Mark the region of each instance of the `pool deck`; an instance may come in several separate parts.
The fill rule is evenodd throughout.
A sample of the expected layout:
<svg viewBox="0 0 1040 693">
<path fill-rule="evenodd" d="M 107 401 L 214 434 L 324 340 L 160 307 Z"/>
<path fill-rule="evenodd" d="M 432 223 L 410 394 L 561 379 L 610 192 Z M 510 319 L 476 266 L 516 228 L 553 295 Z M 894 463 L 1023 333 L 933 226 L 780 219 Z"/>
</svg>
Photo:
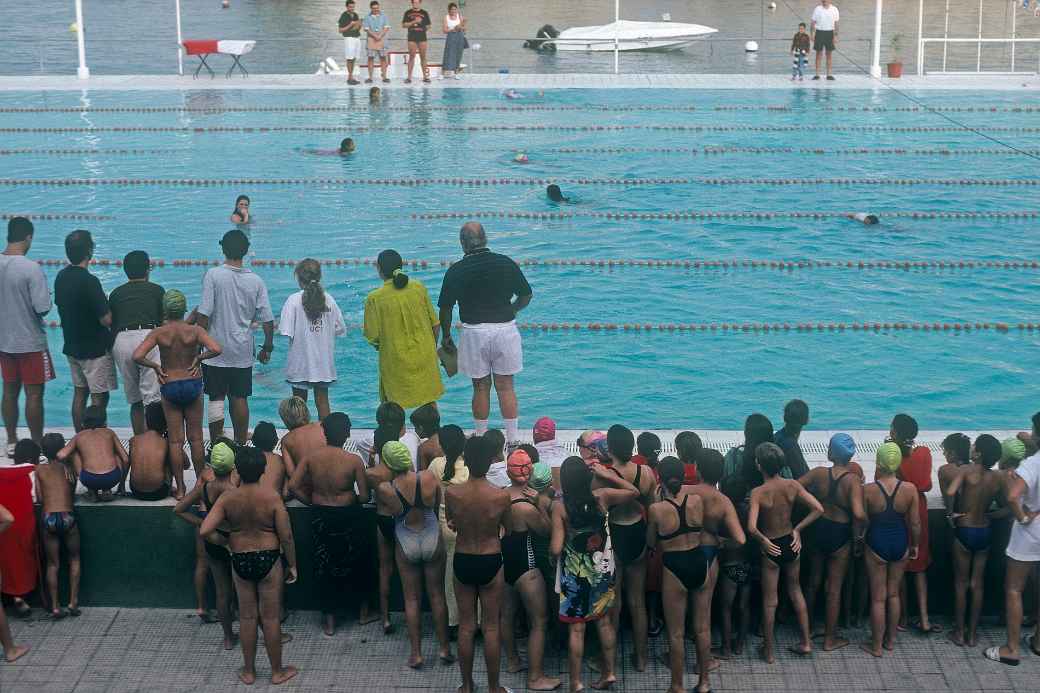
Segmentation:
<svg viewBox="0 0 1040 693">
<path fill-rule="evenodd" d="M 820 81 L 791 82 L 788 75 L 733 74 L 515 74 L 479 73 L 465 75 L 462 80 L 435 81 L 429 85 L 416 84 L 406 85 L 400 80 L 377 85 L 385 89 L 422 91 L 460 88 L 465 89 L 625 89 L 790 90 L 866 90 L 892 88 L 916 91 L 922 90 L 1015 91 L 1040 89 L 1040 76 L 1033 74 L 1005 75 L 945 75 L 907 76 L 894 80 L 873 78 L 857 74 L 839 74 L 834 82 Z M 342 75 L 271 74 L 193 79 L 190 74 L 182 75 L 100 75 L 81 80 L 72 75 L 34 76 L 0 76 L 0 91 L 125 91 L 132 90 L 165 91 L 231 90 L 363 89 L 367 86 L 348 87 Z"/>
</svg>

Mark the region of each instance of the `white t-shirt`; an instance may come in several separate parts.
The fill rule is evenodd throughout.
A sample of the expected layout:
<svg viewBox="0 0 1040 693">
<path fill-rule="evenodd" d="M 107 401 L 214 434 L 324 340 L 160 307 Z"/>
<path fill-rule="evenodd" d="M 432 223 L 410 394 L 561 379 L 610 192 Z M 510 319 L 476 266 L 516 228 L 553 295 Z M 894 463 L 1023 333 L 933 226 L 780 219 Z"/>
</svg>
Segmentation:
<svg viewBox="0 0 1040 693">
<path fill-rule="evenodd" d="M 1033 562 L 1040 561 L 1040 518 L 1027 525 L 1023 525 L 1017 522 L 1013 523 L 1009 542 L 1006 552 L 1008 557 L 1021 562 Z M 1022 478 L 1028 488 L 1020 500 L 1020 504 L 1032 510 L 1040 509 L 1040 453 L 1037 453 L 1021 462 L 1017 470 L 1018 476 Z"/>
<path fill-rule="evenodd" d="M 413 470 L 417 472 L 418 451 L 421 441 L 414 431 L 406 430 L 404 434 L 398 440 L 407 447 L 411 455 Z M 368 431 L 362 436 L 352 438 L 358 450 L 359 455 L 367 463 L 371 456 L 372 450 L 374 443 L 374 431 Z"/>
<path fill-rule="evenodd" d="M 539 461 L 544 462 L 552 468 L 557 468 L 561 467 L 565 459 L 570 456 L 566 449 L 555 439 L 539 442 L 534 445 L 539 454 Z"/>
<path fill-rule="evenodd" d="M 828 9 L 819 4 L 814 10 L 812 16 L 812 20 L 815 24 L 816 29 L 822 31 L 833 31 L 837 22 L 839 21 L 839 11 L 837 7 L 832 4 Z"/>
<path fill-rule="evenodd" d="M 265 284 L 259 277 L 248 269 L 224 265 L 208 270 L 204 277 L 202 297 L 197 313 L 209 317 L 209 333 L 223 350 L 220 356 L 207 360 L 209 366 L 236 368 L 247 368 L 253 365 L 256 355 L 252 322 L 265 323 L 274 320 Z"/>
<path fill-rule="evenodd" d="M 335 363 L 335 338 L 346 333 L 343 316 L 335 300 L 326 292 L 324 297 L 329 310 L 312 323 L 308 318 L 302 303 L 303 290 L 288 297 L 283 307 L 279 322 L 279 333 L 291 339 L 287 356 L 285 372 L 286 380 L 291 383 L 333 383 L 337 378 Z"/>
<path fill-rule="evenodd" d="M 485 478 L 491 484 L 502 489 L 508 488 L 512 483 L 507 472 L 507 464 L 504 462 L 496 462 L 491 464 Z"/>
</svg>

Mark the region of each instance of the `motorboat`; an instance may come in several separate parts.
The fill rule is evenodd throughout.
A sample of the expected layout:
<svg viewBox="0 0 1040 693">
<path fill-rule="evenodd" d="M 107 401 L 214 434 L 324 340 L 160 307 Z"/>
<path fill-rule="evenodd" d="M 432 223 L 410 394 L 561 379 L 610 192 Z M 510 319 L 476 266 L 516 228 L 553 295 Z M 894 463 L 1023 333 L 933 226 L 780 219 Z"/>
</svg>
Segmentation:
<svg viewBox="0 0 1040 693">
<path fill-rule="evenodd" d="M 618 51 L 640 51 L 663 52 L 679 50 L 706 36 L 717 33 L 717 29 L 701 25 L 666 21 L 656 22 L 621 20 L 601 26 L 576 27 L 564 30 L 557 37 L 542 41 L 542 50 L 550 46 L 560 51 L 614 51 L 616 42 Z"/>
</svg>

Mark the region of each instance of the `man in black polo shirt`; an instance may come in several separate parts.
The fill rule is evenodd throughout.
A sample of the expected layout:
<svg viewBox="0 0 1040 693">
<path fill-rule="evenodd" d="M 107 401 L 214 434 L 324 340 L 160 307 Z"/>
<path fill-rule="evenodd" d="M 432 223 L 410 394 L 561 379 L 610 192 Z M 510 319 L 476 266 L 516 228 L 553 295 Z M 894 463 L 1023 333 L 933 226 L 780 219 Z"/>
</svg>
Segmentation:
<svg viewBox="0 0 1040 693">
<path fill-rule="evenodd" d="M 460 238 L 465 257 L 449 268 L 444 278 L 438 302 L 442 335 L 442 346 L 450 350 L 455 348 L 451 333 L 454 304 L 458 303 L 461 326 L 458 354 L 459 370 L 472 379 L 474 391 L 472 406 L 476 434 L 481 435 L 487 431 L 490 408 L 490 392 L 493 381 L 505 423 L 507 443 L 518 441 L 518 406 L 514 386 L 514 375 L 522 370 L 522 348 L 520 335 L 515 323 L 515 315 L 531 302 L 532 290 L 519 266 L 511 258 L 489 251 L 484 228 L 478 222 L 470 222 L 461 227 Z"/>
<path fill-rule="evenodd" d="M 100 281 L 87 269 L 94 250 L 94 244 L 90 232 L 77 229 L 65 238 L 65 247 L 69 265 L 60 271 L 55 279 L 54 294 L 60 317 L 64 340 L 63 352 L 69 363 L 74 391 L 71 414 L 75 431 L 80 431 L 89 393 L 93 405 L 106 410 L 110 393 L 118 387 L 116 371 L 110 350 L 112 339 L 108 328 L 112 325 L 112 316 Z"/>
<path fill-rule="evenodd" d="M 163 287 L 149 281 L 150 269 L 150 258 L 146 252 L 136 249 L 125 256 L 122 267 L 129 281 L 111 292 L 108 300 L 112 316 L 112 332 L 114 336 L 112 355 L 123 381 L 125 395 L 130 406 L 131 419 L 134 435 L 145 432 L 144 407 L 160 400 L 159 385 L 155 370 L 137 365 L 132 354 L 149 333 L 163 324 Z M 158 347 L 147 357 L 154 362 L 159 362 Z"/>
<path fill-rule="evenodd" d="M 361 57 L 362 46 L 360 37 L 362 23 L 360 17 L 355 11 L 355 0 L 347 0 L 345 5 L 346 9 L 340 16 L 338 20 L 338 31 L 344 38 L 344 53 L 347 71 L 348 84 L 355 85 L 361 83 L 354 78 L 353 72 L 356 63 Z"/>
</svg>

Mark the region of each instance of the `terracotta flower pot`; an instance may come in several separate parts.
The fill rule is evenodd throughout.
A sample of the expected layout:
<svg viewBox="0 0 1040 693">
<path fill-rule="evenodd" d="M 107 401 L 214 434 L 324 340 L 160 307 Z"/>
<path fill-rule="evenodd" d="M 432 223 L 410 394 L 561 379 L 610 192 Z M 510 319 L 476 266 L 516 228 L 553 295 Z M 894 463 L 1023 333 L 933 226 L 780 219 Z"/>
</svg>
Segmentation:
<svg viewBox="0 0 1040 693">
<path fill-rule="evenodd" d="M 901 77 L 903 69 L 903 64 L 900 62 L 891 62 L 887 64 L 887 71 L 888 77 L 893 79 Z"/>
</svg>

